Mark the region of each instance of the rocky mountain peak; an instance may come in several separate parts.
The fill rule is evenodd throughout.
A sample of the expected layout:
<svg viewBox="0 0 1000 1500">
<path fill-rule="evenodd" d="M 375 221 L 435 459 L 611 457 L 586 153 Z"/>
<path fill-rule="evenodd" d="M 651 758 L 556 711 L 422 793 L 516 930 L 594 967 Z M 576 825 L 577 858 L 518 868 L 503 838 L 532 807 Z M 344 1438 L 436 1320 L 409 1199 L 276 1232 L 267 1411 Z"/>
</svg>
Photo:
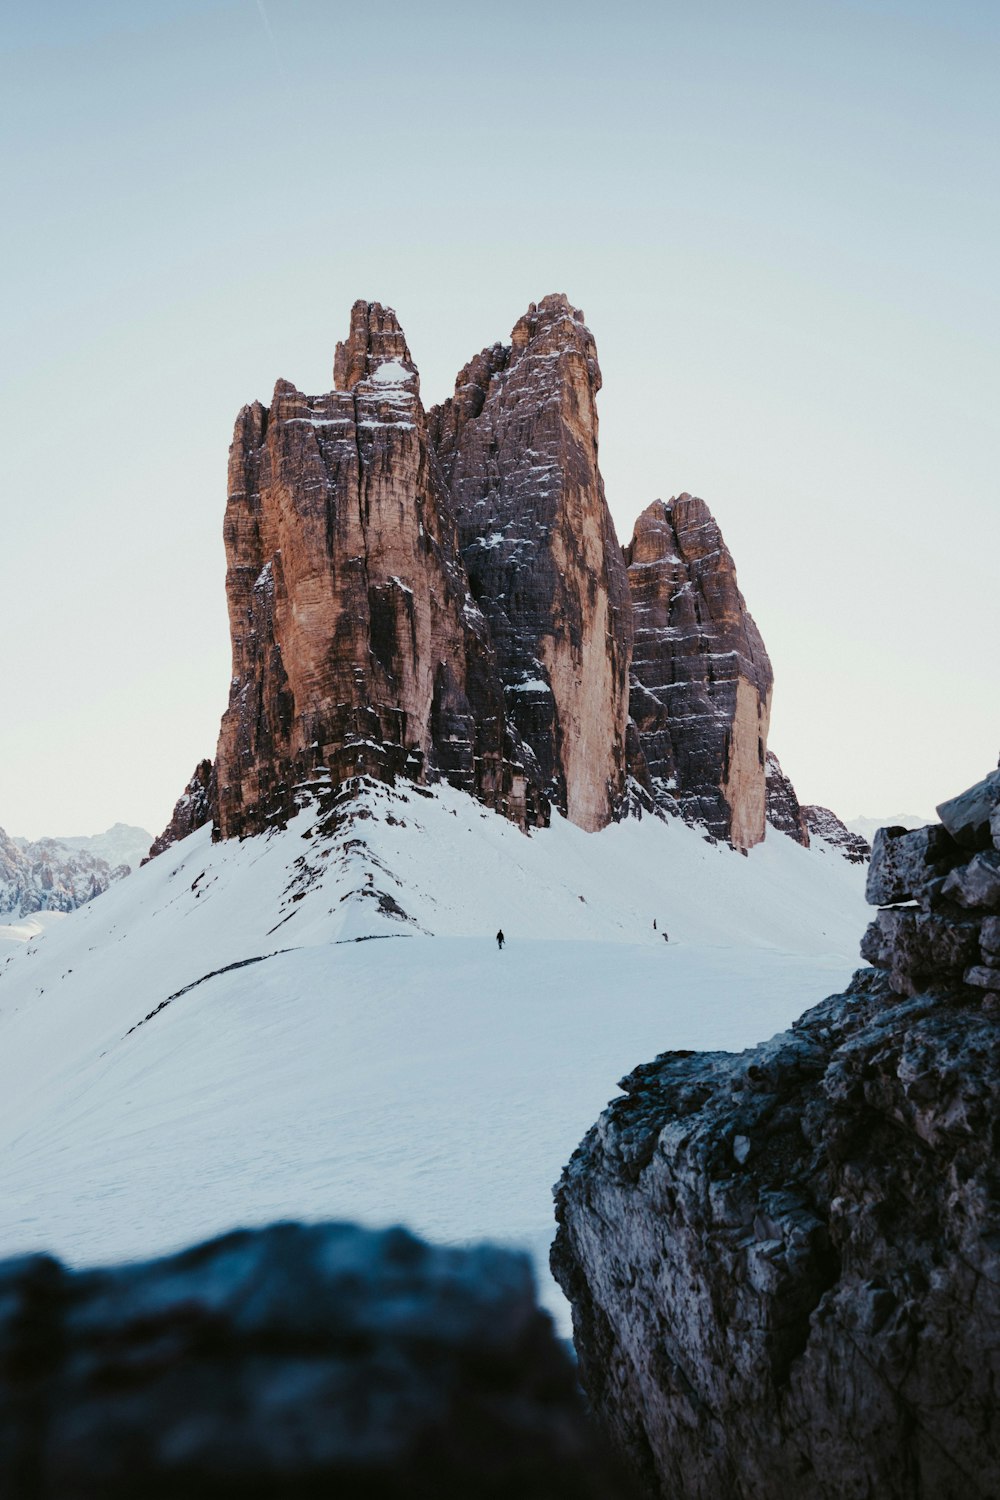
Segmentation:
<svg viewBox="0 0 1000 1500">
<path fill-rule="evenodd" d="M 767 738 L 773 675 L 764 645 L 737 584 L 735 564 L 706 502 L 684 492 L 668 501 L 656 500 L 638 517 L 632 540 L 624 550 L 635 628 L 630 706 L 654 800 L 706 825 L 710 833 L 745 849 L 761 841 L 765 831 Z"/>
<path fill-rule="evenodd" d="M 388 386 L 404 384 L 415 394 L 419 394 L 419 377 L 395 311 L 380 304 L 358 300 L 351 309 L 350 330 L 347 339 L 337 343 L 333 371 L 334 388 L 338 391 L 351 391 L 360 381 L 369 380 Z"/>
<path fill-rule="evenodd" d="M 509 716 L 546 794 L 572 821 L 591 830 L 615 817 L 624 797 L 628 667 L 631 647 L 631 613 L 624 570 L 598 467 L 596 396 L 601 378 L 593 335 L 562 293 L 533 304 L 514 327 L 509 345 L 488 347 L 459 374 L 454 398 L 430 412 L 431 430 L 473 595 L 490 625 Z"/>
<path fill-rule="evenodd" d="M 355 301 L 347 337 L 337 345 L 333 390 L 313 397 L 279 380 L 268 408 L 255 402 L 238 417 L 231 450 L 225 530 L 233 673 L 214 769 L 201 767 L 164 836 L 167 844 L 210 806 L 218 836 L 243 835 L 286 819 L 304 782 L 320 772 L 333 786 L 357 776 L 452 782 L 523 825 L 546 823 L 551 805 L 584 830 L 597 830 L 634 807 L 677 813 L 745 851 L 765 835 L 767 737 L 772 679 L 767 653 L 737 585 L 734 561 L 705 502 L 687 492 L 646 506 L 624 551 L 615 534 L 598 462 L 598 351 L 583 314 L 561 292 L 531 304 L 505 343 L 487 346 L 460 370 L 451 399 L 425 413 L 415 366 L 396 312 L 376 302 Z"/>
</svg>

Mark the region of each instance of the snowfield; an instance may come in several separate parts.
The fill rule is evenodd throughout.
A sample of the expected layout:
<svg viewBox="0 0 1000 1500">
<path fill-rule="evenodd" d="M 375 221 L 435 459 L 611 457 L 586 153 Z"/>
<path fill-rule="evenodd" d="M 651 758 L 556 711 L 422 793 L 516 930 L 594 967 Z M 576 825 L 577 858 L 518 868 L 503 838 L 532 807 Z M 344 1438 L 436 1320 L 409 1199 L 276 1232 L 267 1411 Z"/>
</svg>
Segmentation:
<svg viewBox="0 0 1000 1500">
<path fill-rule="evenodd" d="M 149 1256 L 234 1226 L 283 1218 L 351 1218 L 375 1225 L 399 1222 L 443 1242 L 492 1238 L 532 1250 L 544 1299 L 566 1327 L 565 1306 L 546 1269 L 552 1232 L 551 1184 L 628 1069 L 669 1048 L 743 1049 L 768 1036 L 850 979 L 867 916 L 860 869 L 821 844 L 807 851 L 774 831 L 745 858 L 678 822 L 643 817 L 588 835 L 563 821 L 527 836 L 461 793 L 365 786 L 352 819 L 331 835 L 318 831 L 315 808 L 305 808 L 284 832 L 215 846 L 204 828 L 61 922 L 0 949 L 0 1255 L 44 1248 L 77 1264 Z M 501 954 L 493 938 L 501 926 L 508 942 Z"/>
</svg>

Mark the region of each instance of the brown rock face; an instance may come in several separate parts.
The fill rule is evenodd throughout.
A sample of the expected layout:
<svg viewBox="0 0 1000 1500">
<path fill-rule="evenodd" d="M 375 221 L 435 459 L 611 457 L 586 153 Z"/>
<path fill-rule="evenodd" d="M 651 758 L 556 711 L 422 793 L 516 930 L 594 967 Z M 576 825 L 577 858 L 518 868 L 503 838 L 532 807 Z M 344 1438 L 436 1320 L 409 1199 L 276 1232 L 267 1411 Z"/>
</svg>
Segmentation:
<svg viewBox="0 0 1000 1500">
<path fill-rule="evenodd" d="M 733 559 L 705 502 L 686 493 L 668 502 L 656 501 L 640 515 L 625 555 L 634 614 L 631 708 L 655 797 L 679 804 L 683 815 L 739 848 L 748 848 L 764 839 L 766 803 L 765 760 L 773 675 L 764 645 L 738 588 Z"/>
<path fill-rule="evenodd" d="M 257 831 L 292 811 L 295 789 L 315 768 L 326 768 L 336 782 L 360 773 L 388 779 L 401 772 L 419 781 L 442 776 L 520 821 L 544 821 L 545 807 L 526 777 L 516 742 L 507 734 L 502 690 L 486 622 L 468 593 L 419 394 L 419 378 L 394 312 L 360 301 L 352 310 L 350 335 L 336 351 L 334 392 L 311 398 L 279 380 L 269 410 L 256 403 L 239 414 L 231 451 L 225 533 L 233 667 L 229 707 L 222 721 L 216 764 L 218 788 L 217 829 L 222 838 Z"/>
<path fill-rule="evenodd" d="M 513 329 L 510 346 L 495 345 L 475 357 L 458 376 L 454 397 L 430 414 L 431 429 L 456 521 L 472 592 L 490 625 L 509 717 L 532 756 L 529 764 L 549 796 L 579 827 L 597 830 L 617 815 L 625 792 L 625 752 L 631 624 L 626 578 L 598 467 L 596 397 L 601 381 L 593 336 L 563 295 L 552 295 L 532 307 Z"/>
<path fill-rule="evenodd" d="M 733 560 L 706 505 L 688 494 L 647 508 L 624 555 L 615 536 L 598 465 L 596 397 L 602 383 L 594 341 L 579 312 L 561 294 L 547 297 L 516 323 L 509 344 L 486 348 L 460 372 L 452 399 L 425 415 L 415 366 L 395 313 L 374 303 L 356 302 L 347 339 L 336 348 L 333 391 L 312 398 L 280 380 L 268 409 L 256 402 L 239 414 L 231 450 L 225 532 L 233 672 L 209 796 L 217 837 L 243 836 L 288 819 L 306 782 L 341 784 L 359 775 L 448 781 L 524 825 L 547 823 L 550 802 L 587 831 L 642 808 L 678 813 L 743 850 L 763 838 L 766 806 L 765 759 L 772 676 L 766 652 L 736 583 Z M 182 799 L 179 814 L 154 848 L 187 833 L 195 801 Z M 807 841 L 795 803 L 793 835 Z M 784 780 L 786 812 L 796 799 Z"/>
</svg>

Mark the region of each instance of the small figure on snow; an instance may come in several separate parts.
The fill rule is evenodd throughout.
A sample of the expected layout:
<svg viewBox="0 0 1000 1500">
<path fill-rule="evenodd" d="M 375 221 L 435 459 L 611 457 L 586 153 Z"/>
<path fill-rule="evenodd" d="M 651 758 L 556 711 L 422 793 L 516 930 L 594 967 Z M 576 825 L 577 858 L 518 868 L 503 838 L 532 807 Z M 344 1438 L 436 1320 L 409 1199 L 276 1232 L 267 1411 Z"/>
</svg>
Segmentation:
<svg viewBox="0 0 1000 1500">
<path fill-rule="evenodd" d="M 657 929 L 657 921 L 654 917 L 653 922 L 653 930 L 656 931 Z"/>
<path fill-rule="evenodd" d="M 505 938 L 502 929 L 499 929 L 496 935 L 496 939 L 498 947 L 498 950 L 502 950 L 505 942 Z"/>
</svg>

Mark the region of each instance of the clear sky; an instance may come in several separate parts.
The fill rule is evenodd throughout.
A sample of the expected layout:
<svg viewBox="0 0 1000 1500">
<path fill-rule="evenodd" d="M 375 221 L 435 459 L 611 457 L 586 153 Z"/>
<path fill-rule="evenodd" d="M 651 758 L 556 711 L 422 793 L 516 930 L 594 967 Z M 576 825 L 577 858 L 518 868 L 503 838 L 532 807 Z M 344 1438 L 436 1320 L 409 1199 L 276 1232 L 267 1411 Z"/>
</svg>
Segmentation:
<svg viewBox="0 0 1000 1500">
<path fill-rule="evenodd" d="M 404 324 L 428 404 L 445 396 L 466 358 L 508 332 L 529 302 L 558 289 L 584 309 L 601 353 L 601 465 L 620 538 L 650 499 L 689 490 L 706 498 L 722 528 L 776 672 L 771 741 L 802 797 L 844 815 L 925 812 L 995 765 L 999 748 L 1000 473 L 1000 6 L 968 0 L 668 0 L 343 3 L 339 0 L 51 0 L 8 9 L 1 28 L 2 259 L 0 825 L 21 834 L 93 832 L 119 819 L 160 829 L 197 759 L 213 752 L 230 671 L 221 538 L 227 450 L 237 409 L 285 376 L 309 392 L 330 387 L 333 350 L 357 296 L 393 304 Z"/>
</svg>

